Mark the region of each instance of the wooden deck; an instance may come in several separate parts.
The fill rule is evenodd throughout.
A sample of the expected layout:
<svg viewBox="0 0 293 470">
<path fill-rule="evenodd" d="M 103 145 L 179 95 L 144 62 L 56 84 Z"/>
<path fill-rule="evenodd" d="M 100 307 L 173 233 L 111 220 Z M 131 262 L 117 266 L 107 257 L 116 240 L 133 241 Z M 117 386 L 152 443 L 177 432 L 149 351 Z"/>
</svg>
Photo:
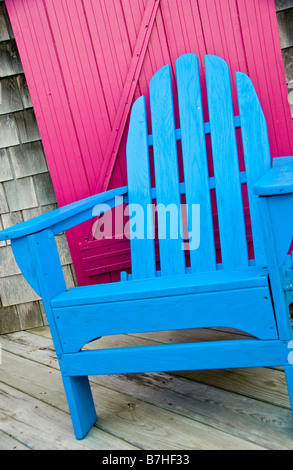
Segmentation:
<svg viewBox="0 0 293 470">
<path fill-rule="evenodd" d="M 280 450 L 293 449 L 293 425 L 283 369 L 266 369 L 234 370 L 165 374 L 165 373 L 93 377 L 91 382 L 99 420 L 83 441 L 75 441 L 69 413 L 56 358 L 48 327 L 0 336 L 2 348 L 2 363 L 0 367 L 0 450 L 21 449 L 57 450 L 74 449 L 126 450 L 187 450 L 192 449 L 219 450 Z M 186 341 L 195 341 L 239 338 L 239 333 L 213 329 L 207 330 L 124 336 L 115 339 L 105 338 L 100 340 L 101 347 L 125 346 Z"/>
</svg>

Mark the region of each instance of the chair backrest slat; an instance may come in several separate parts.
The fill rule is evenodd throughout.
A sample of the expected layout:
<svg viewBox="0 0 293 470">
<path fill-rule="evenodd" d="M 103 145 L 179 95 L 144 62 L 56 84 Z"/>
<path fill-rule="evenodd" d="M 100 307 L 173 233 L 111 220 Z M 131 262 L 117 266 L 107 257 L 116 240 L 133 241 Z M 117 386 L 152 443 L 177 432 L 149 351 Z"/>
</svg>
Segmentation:
<svg viewBox="0 0 293 470">
<path fill-rule="evenodd" d="M 198 59 L 196 55 L 192 54 L 185 54 L 176 61 L 177 83 L 182 147 L 186 202 L 186 206 L 188 225 L 188 230 L 190 237 L 190 250 L 191 272 L 216 270 L 216 259 L 211 201 L 210 194 L 210 185 L 205 135 L 205 131 Z M 198 222 L 196 205 L 200 206 L 200 226 L 197 227 Z M 197 233 L 199 227 L 200 234 L 199 241 Z"/>
<path fill-rule="evenodd" d="M 236 80 L 241 124 L 243 145 L 247 182 L 247 186 L 249 199 L 250 215 L 252 228 L 253 240 L 254 254 L 257 265 L 266 265 L 266 257 L 263 240 L 261 222 L 261 216 L 257 197 L 253 192 L 253 187 L 271 167 L 271 158 L 267 128 L 266 120 L 253 85 L 249 77 L 242 73 L 236 73 Z"/>
<path fill-rule="evenodd" d="M 132 275 L 132 279 L 149 278 L 156 277 L 156 266 L 154 236 L 153 217 L 150 213 L 152 202 L 151 180 L 149 154 L 148 134 L 145 98 L 142 96 L 134 103 L 132 111 L 127 144 L 127 165 L 128 187 L 128 200 L 130 209 L 135 213 L 129 215 L 135 223 L 137 232 L 133 229 L 130 235 L 131 251 Z"/>
<path fill-rule="evenodd" d="M 181 235 L 181 226 L 182 222 L 181 211 L 181 201 L 179 181 L 179 175 L 177 151 L 173 97 L 170 66 L 165 66 L 155 74 L 150 83 L 150 102 L 152 123 L 153 139 L 154 161 L 156 188 L 159 244 L 161 272 L 161 276 L 176 274 L 181 274 L 185 273 L 185 254 L 183 248 L 183 239 Z M 168 223 L 171 218 L 172 223 Z M 172 229 L 170 234 L 170 225 Z"/>
<path fill-rule="evenodd" d="M 222 262 L 224 268 L 232 268 L 248 266 L 248 253 L 242 195 L 240 178 L 237 146 L 229 67 L 223 59 L 215 56 L 205 56 L 205 63 L 209 113 L 215 182 L 221 248 Z"/>
</svg>

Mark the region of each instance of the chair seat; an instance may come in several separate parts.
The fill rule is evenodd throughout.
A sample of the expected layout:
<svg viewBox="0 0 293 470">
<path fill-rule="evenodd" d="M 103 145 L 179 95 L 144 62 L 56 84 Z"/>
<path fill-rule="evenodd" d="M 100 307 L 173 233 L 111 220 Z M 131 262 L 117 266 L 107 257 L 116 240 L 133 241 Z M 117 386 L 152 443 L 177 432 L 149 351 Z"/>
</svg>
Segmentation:
<svg viewBox="0 0 293 470">
<path fill-rule="evenodd" d="M 182 275 L 160 277 L 148 279 L 124 281 L 106 284 L 102 284 L 72 288 L 54 298 L 51 303 L 53 308 L 86 305 L 91 304 L 155 298 L 160 297 L 203 293 L 221 291 L 227 289 L 231 290 L 260 287 L 264 287 L 268 285 L 268 273 L 267 268 L 249 267 L 250 268 L 235 270 L 220 270 L 212 272 L 198 273 L 193 273 Z"/>
<path fill-rule="evenodd" d="M 222 270 L 211 272 L 162 277 L 153 279 L 139 280 L 72 288 L 53 299 L 51 304 L 63 345 L 64 352 L 77 352 L 88 342 L 100 336 L 178 329 L 213 327 L 228 327 L 241 330 L 263 339 L 277 339 L 277 333 L 266 268 L 251 267 L 239 270 Z"/>
</svg>

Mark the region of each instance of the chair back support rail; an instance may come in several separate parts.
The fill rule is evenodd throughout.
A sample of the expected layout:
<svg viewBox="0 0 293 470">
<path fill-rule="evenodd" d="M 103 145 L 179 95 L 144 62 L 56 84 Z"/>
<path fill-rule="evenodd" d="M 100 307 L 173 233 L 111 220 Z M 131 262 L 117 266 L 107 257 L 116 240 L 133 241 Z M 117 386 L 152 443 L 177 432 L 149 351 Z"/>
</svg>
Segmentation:
<svg viewBox="0 0 293 470">
<path fill-rule="evenodd" d="M 83 200 L 0 232 L 0 240 L 11 239 L 14 255 L 24 276 L 43 301 L 58 359 L 76 438 L 81 440 L 96 422 L 97 417 L 88 379 L 89 375 L 204 369 L 279 366 L 285 367 L 289 396 L 293 407 L 293 340 L 289 305 L 293 300 L 293 262 L 289 251 L 293 233 L 293 157 L 271 158 L 266 120 L 254 87 L 249 77 L 242 73 L 235 74 L 239 113 L 235 117 L 229 66 L 223 59 L 208 54 L 205 58 L 205 74 L 209 121 L 204 122 L 202 82 L 198 59 L 195 54 L 185 54 L 176 60 L 176 87 L 172 80 L 171 69 L 168 64 L 156 73 L 150 83 L 150 124 L 144 96 L 138 98 L 132 107 L 127 144 L 127 186 Z M 130 236 L 131 258 L 131 274 L 121 273 L 121 282 L 66 289 L 65 283 L 54 236 L 119 204 L 129 204 L 129 218 L 135 214 Z M 221 327 L 238 329 L 251 335 L 248 339 L 124 348 L 85 350 L 86 343 L 103 336 L 167 330 L 204 328 Z M 253 257 L 249 250 L 243 200 L 245 193 L 248 197 L 253 246 Z M 215 238 L 216 224 L 219 231 L 220 261 L 217 256 Z M 240 172 L 239 157 L 239 144 L 243 153 L 245 170 Z M 178 105 L 180 126 L 176 128 L 174 110 Z M 212 162 L 207 144 L 207 136 L 211 144 Z M 216 206 L 217 224 L 213 212 Z"/>
</svg>

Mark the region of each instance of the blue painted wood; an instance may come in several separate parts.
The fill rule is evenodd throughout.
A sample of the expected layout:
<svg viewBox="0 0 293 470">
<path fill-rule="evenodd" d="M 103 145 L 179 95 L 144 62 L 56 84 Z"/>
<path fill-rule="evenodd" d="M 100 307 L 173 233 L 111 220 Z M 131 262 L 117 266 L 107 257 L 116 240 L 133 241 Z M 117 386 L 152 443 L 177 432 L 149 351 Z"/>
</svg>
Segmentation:
<svg viewBox="0 0 293 470">
<path fill-rule="evenodd" d="M 292 333 L 288 304 L 292 299 L 292 258 L 287 254 L 293 231 L 292 156 L 275 159 L 271 171 L 265 121 L 256 93 L 250 80 L 242 74 L 237 75 L 240 116 L 233 116 L 229 69 L 223 60 L 212 56 L 206 56 L 207 83 L 210 123 L 203 122 L 197 57 L 189 54 L 176 61 L 181 129 L 175 129 L 170 67 L 165 67 L 154 76 L 150 86 L 152 125 L 152 135 L 148 136 L 146 117 L 145 99 L 141 98 L 135 103 L 132 114 L 127 149 L 129 190 L 125 187 L 95 196 L 0 232 L 0 240 L 12 239 L 12 248 L 21 270 L 30 284 L 42 298 L 56 350 L 76 437 L 82 439 L 97 418 L 87 375 L 218 368 L 285 366 L 290 399 L 293 404 Z M 186 268 L 182 239 L 160 241 L 161 271 L 156 272 L 153 240 L 131 240 L 133 272 L 131 276 L 124 274 L 120 283 L 73 288 L 67 291 L 54 237 L 58 233 L 85 221 L 114 206 L 128 201 L 145 209 L 154 198 L 165 205 L 174 204 L 177 209 L 185 193 L 188 204 L 201 204 L 203 223 L 200 249 L 191 255 L 191 268 Z M 117 349 L 79 352 L 83 345 L 99 336 L 200 327 L 229 327 L 239 329 L 258 338 L 248 340 Z M 248 261 L 240 184 L 247 184 L 252 208 L 252 221 L 256 260 Z M 216 188 L 223 262 L 216 265 L 209 195 L 211 189 Z M 241 125 L 247 172 L 239 173 L 235 130 Z M 211 133 L 215 176 L 209 178 L 206 159 L 205 136 Z M 179 183 L 176 141 L 181 139 L 182 143 L 185 182 Z M 154 147 L 156 188 L 150 188 L 149 145 Z M 142 217 L 145 229 L 146 211 Z M 147 228 L 153 232 L 151 223 Z"/>
<path fill-rule="evenodd" d="M 127 373 L 135 373 L 169 371 L 186 370 L 197 370 L 245 368 L 254 367 L 268 367 L 288 365 L 288 355 L 290 351 L 286 342 L 276 341 L 244 340 L 225 341 L 204 343 L 194 343 L 110 349 L 109 350 L 87 351 L 73 355 L 69 354 L 64 356 L 64 374 L 79 375 L 85 372 L 90 375 L 97 375 Z"/>
<path fill-rule="evenodd" d="M 255 194 L 262 196 L 273 196 L 293 193 L 293 157 L 279 157 L 273 159 L 273 166 L 263 177 L 258 180 L 254 186 L 254 190 Z"/>
<path fill-rule="evenodd" d="M 152 204 L 151 178 L 150 169 L 148 135 L 147 120 L 145 98 L 141 97 L 135 103 L 132 109 L 127 144 L 127 167 L 128 189 L 128 197 L 130 212 L 134 211 L 130 216 L 135 227 L 131 226 L 131 263 L 133 279 L 140 279 L 144 278 L 155 277 L 156 273 L 156 266 L 154 237 L 154 230 Z"/>
<path fill-rule="evenodd" d="M 60 334 L 53 315 L 51 305 L 51 300 L 66 289 L 64 278 L 54 237 L 50 230 L 45 230 L 36 234 L 25 237 L 12 240 L 12 248 L 17 261 L 28 281 L 37 291 L 42 298 L 55 349 L 59 360 L 63 357 L 63 346 L 60 342 Z M 77 439 L 82 439 L 97 419 L 93 400 L 88 379 L 88 377 L 76 377 L 72 378 L 68 377 L 64 378 L 62 373 L 63 383 L 71 414 L 74 431 Z M 60 364 L 61 374 L 62 372 L 62 365 Z"/>
<path fill-rule="evenodd" d="M 35 258 L 32 252 L 33 245 L 31 236 L 27 236 L 25 237 L 19 238 L 11 240 L 11 247 L 16 261 L 21 272 L 29 284 L 33 289 L 40 298 L 42 294 L 39 284 L 38 275 L 38 267 L 36 264 Z M 62 292 L 66 289 L 65 282 L 63 278 L 64 283 L 60 292 Z M 60 264 L 58 252 L 57 255 L 58 263 Z M 56 262 L 52 264 L 56 266 Z M 59 292 L 56 292 L 56 296 L 59 293 Z"/>
<path fill-rule="evenodd" d="M 238 154 L 235 127 L 229 67 L 226 62 L 215 56 L 207 55 L 205 59 L 206 77 L 211 134 L 213 157 L 213 164 L 215 177 L 218 215 L 220 235 L 222 260 L 224 268 L 234 268 L 248 265 L 248 255 L 242 196 L 239 172 Z"/>
<path fill-rule="evenodd" d="M 235 128 L 237 129 L 241 128 L 240 116 L 234 116 L 234 120 Z M 211 131 L 209 122 L 205 122 L 204 125 L 204 131 L 205 135 L 210 135 Z M 175 136 L 177 141 L 180 141 L 182 137 L 181 130 L 182 129 L 176 129 L 175 132 Z M 148 139 L 149 146 L 153 146 L 153 135 L 151 134 L 149 134 Z M 176 60 L 180 61 L 182 57 L 182 60 L 184 60 L 184 55 Z M 193 54 L 186 54 L 188 56 Z"/>
<path fill-rule="evenodd" d="M 177 83 L 181 129 L 182 148 L 188 225 L 188 231 L 191 235 L 190 244 L 190 255 L 192 272 L 198 272 L 216 270 L 216 258 L 213 221 L 210 194 L 210 186 L 203 114 L 198 58 L 193 54 L 187 54 L 182 56 L 176 61 Z M 199 239 L 197 242 L 197 232 L 196 205 L 199 205 L 200 210 L 199 231 Z"/>
<path fill-rule="evenodd" d="M 293 305 L 293 291 L 289 291 L 291 292 L 286 292 L 285 295 L 287 300 L 287 304 L 290 306 L 292 303 Z"/>
<path fill-rule="evenodd" d="M 173 101 L 173 97 L 170 66 L 165 66 L 154 75 L 150 83 L 150 99 L 153 137 L 154 157 L 156 188 L 159 242 L 161 272 L 162 276 L 176 274 L 183 274 L 185 271 L 185 258 L 183 246 L 182 229 L 182 221 L 180 205 L 181 203 L 179 181 L 179 176 L 175 130 L 175 123 Z M 171 222 L 169 222 L 168 212 L 170 208 L 170 217 Z"/>
<path fill-rule="evenodd" d="M 292 261 L 291 256 L 288 256 L 287 261 L 287 266 L 282 269 L 283 273 L 284 285 L 284 289 L 287 303 L 288 307 L 292 302 L 293 304 L 293 265 Z"/>
<path fill-rule="evenodd" d="M 260 210 L 257 198 L 253 190 L 254 186 L 260 178 L 268 172 L 271 166 L 271 159 L 267 128 L 266 122 L 259 100 L 252 83 L 248 76 L 242 73 L 236 73 L 236 79 L 241 125 L 243 146 L 247 179 L 247 187 L 249 199 L 250 214 L 253 238 L 253 244 L 256 263 L 260 265 L 265 265 L 266 261 L 266 256 L 263 239 Z"/>
<path fill-rule="evenodd" d="M 246 172 L 245 171 L 241 171 L 243 172 L 240 172 L 240 181 L 241 185 L 245 185 L 247 182 L 246 176 Z M 180 195 L 185 195 L 186 193 L 185 182 L 181 182 L 179 185 L 180 191 Z M 209 177 L 209 188 L 211 189 L 215 189 L 215 178 L 213 177 Z M 152 199 L 156 199 L 156 188 L 152 188 Z"/>
<path fill-rule="evenodd" d="M 272 227 L 274 242 L 278 265 L 281 266 L 286 264 L 286 259 L 293 240 L 293 193 L 291 194 L 287 194 L 280 196 L 268 197 L 268 206 L 272 223 Z"/>
<path fill-rule="evenodd" d="M 51 300 L 66 290 L 66 286 L 55 240 L 51 230 L 45 230 L 43 231 L 26 237 L 12 240 L 11 245 L 17 263 L 29 284 L 33 287 L 38 295 L 42 298 L 48 321 L 50 325 L 52 336 L 57 354 L 62 354 L 62 349 L 59 339 L 58 333 L 52 312 L 51 305 Z"/>
<path fill-rule="evenodd" d="M 87 375 L 83 373 L 79 376 L 71 376 L 62 374 L 63 383 L 73 424 L 74 431 L 76 439 L 80 440 L 84 438 L 88 432 L 90 428 L 94 425 L 97 420 L 97 416 Z M 63 368 L 63 364 L 62 363 L 61 372 Z"/>
<path fill-rule="evenodd" d="M 227 284 L 226 290 L 197 294 L 172 295 L 116 301 L 114 294 L 111 302 L 99 303 L 98 299 L 94 304 L 53 308 L 55 320 L 59 330 L 64 352 L 76 352 L 88 342 L 97 337 L 110 335 L 193 328 L 224 327 L 238 329 L 265 340 L 277 339 L 274 313 L 271 301 L 269 287 L 238 289 L 230 290 Z"/>
<path fill-rule="evenodd" d="M 95 206 L 100 204 L 107 205 L 112 208 L 125 202 L 127 194 L 127 187 L 112 190 L 81 200 L 47 213 L 41 215 L 35 218 L 28 220 L 17 225 L 6 229 L 0 232 L 0 240 L 11 240 L 29 235 L 43 230 L 50 229 L 54 235 L 56 235 L 86 221 L 95 216 L 93 212 Z"/>
<path fill-rule="evenodd" d="M 60 307 L 77 306 L 98 303 L 112 302 L 115 295 L 116 301 L 147 299 L 165 296 L 192 294 L 198 294 L 228 290 L 241 289 L 257 287 L 266 287 L 268 284 L 268 269 L 250 267 L 252 268 L 240 269 L 231 271 L 227 270 L 220 270 L 209 273 L 210 272 L 197 273 L 180 276 L 161 277 L 133 282 L 122 282 L 72 288 L 63 292 L 52 299 L 51 304 L 54 307 Z"/>
<path fill-rule="evenodd" d="M 292 355 L 290 358 L 290 365 L 287 365 L 284 367 L 287 384 L 289 392 L 289 397 L 291 408 L 291 412 L 293 412 L 293 392 L 292 394 L 293 388 L 293 374 Z"/>
<path fill-rule="evenodd" d="M 279 334 L 279 338 L 283 340 L 291 340 L 293 335 L 292 330 L 291 320 L 287 303 L 285 297 L 281 267 L 278 262 L 277 251 L 276 252 L 273 223 L 269 207 L 269 203 L 270 197 L 260 197 L 259 199 L 261 218 L 262 218 L 263 234 L 264 243 L 267 257 L 267 263 L 272 294 L 272 298 L 274 303 L 276 319 Z"/>
</svg>

